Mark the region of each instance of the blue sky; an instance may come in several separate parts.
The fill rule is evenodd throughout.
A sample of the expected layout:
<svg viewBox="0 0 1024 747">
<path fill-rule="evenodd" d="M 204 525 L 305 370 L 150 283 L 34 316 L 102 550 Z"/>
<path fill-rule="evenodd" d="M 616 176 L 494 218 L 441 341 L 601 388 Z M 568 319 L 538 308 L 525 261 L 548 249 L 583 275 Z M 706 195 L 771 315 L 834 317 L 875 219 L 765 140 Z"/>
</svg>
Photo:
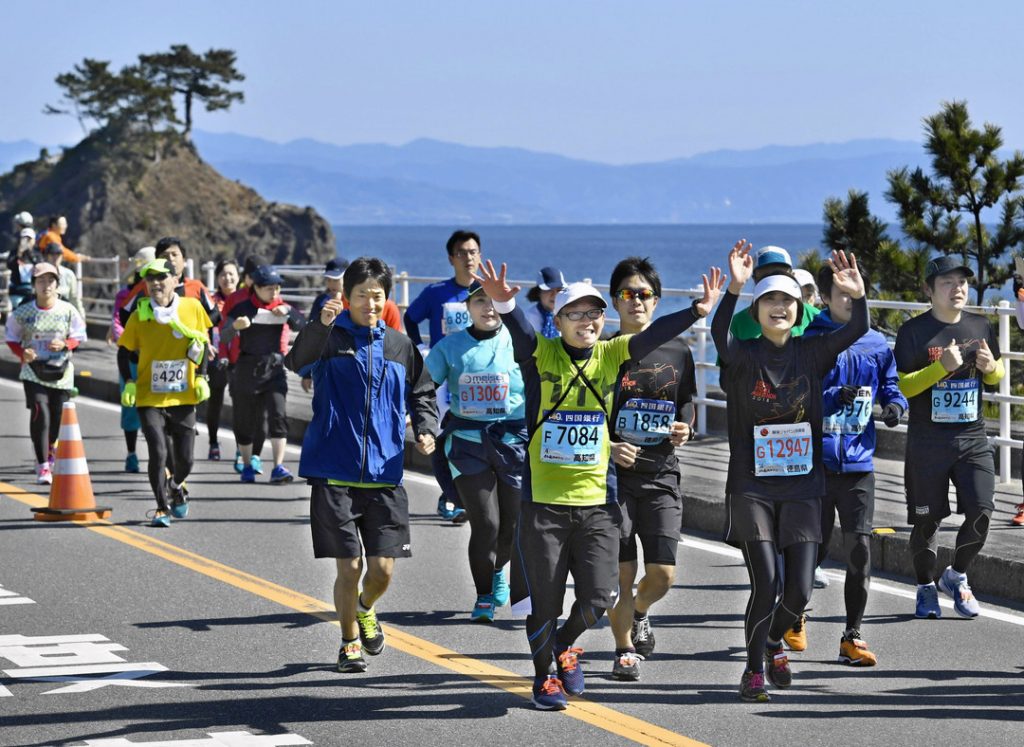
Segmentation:
<svg viewBox="0 0 1024 747">
<path fill-rule="evenodd" d="M 223 46 L 237 50 L 247 103 L 228 113 L 198 114 L 196 127 L 286 141 L 304 136 L 340 144 L 376 142 L 399 144 L 421 136 L 481 146 L 513 146 L 614 163 L 660 160 L 716 149 L 842 141 L 864 137 L 921 138 L 921 118 L 938 110 L 941 100 L 967 99 L 974 121 L 1001 124 L 1008 146 L 1024 147 L 1024 101 L 1016 81 L 1023 66 L 1016 31 L 1024 26 L 1024 3 L 1007 2 L 918 2 L 707 1 L 503 0 L 356 3 L 309 0 L 203 0 L 38 1 L 4 5 L 0 67 L 5 85 L 0 115 L 0 141 L 28 138 L 43 143 L 72 143 L 82 134 L 73 118 L 42 116 L 42 106 L 60 97 L 52 79 L 87 56 L 127 64 L 138 55 L 185 42 L 197 50 Z"/>
</svg>

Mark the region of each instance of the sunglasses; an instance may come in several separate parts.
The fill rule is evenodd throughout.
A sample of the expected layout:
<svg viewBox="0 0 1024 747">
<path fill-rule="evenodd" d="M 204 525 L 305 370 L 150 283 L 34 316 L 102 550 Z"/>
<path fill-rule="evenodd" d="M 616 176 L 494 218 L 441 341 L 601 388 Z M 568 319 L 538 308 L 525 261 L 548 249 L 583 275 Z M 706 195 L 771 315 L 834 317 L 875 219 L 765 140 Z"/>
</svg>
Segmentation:
<svg viewBox="0 0 1024 747">
<path fill-rule="evenodd" d="M 631 301 L 635 299 L 645 302 L 655 298 L 656 294 L 650 289 L 644 288 L 625 288 L 619 290 L 614 294 L 616 298 L 622 301 Z"/>
<path fill-rule="evenodd" d="M 562 312 L 560 315 L 571 321 L 580 321 L 585 317 L 591 320 L 596 320 L 602 317 L 605 313 L 603 309 L 597 308 L 584 311 L 578 311 Z"/>
</svg>

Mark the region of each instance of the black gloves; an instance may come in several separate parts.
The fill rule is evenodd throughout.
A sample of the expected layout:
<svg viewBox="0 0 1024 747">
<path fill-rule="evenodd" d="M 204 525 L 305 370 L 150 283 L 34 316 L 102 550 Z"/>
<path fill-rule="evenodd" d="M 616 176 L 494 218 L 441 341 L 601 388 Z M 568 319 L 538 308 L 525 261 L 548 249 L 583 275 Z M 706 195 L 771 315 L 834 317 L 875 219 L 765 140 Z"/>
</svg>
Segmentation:
<svg viewBox="0 0 1024 747">
<path fill-rule="evenodd" d="M 894 402 L 886 405 L 883 409 L 881 414 L 884 424 L 888 427 L 893 428 L 898 425 L 903 413 L 903 408 L 898 404 Z"/>
<path fill-rule="evenodd" d="M 845 405 L 852 405 L 856 398 L 859 388 L 859 387 L 851 385 L 844 385 L 839 388 L 838 397 L 840 402 Z"/>
</svg>

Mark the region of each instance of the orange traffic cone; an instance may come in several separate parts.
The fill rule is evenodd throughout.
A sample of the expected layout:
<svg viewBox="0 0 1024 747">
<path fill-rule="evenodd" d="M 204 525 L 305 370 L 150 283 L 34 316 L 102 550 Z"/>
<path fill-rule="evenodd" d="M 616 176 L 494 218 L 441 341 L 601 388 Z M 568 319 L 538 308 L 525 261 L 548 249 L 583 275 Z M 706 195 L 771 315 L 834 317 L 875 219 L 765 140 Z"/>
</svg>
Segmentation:
<svg viewBox="0 0 1024 747">
<path fill-rule="evenodd" d="M 48 508 L 33 508 L 36 521 L 80 521 L 107 518 L 111 513 L 111 508 L 96 506 L 75 406 L 73 402 L 64 402 L 58 444 Z"/>
</svg>

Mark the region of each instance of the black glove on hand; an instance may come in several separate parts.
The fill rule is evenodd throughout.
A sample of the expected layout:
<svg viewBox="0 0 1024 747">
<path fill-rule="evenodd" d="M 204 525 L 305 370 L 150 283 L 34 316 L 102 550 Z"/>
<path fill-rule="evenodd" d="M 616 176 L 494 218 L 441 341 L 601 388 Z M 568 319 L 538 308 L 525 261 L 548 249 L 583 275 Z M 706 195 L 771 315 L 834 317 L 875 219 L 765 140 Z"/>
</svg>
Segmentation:
<svg viewBox="0 0 1024 747">
<path fill-rule="evenodd" d="M 898 403 L 888 403 L 883 409 L 881 413 L 884 424 L 888 427 L 893 428 L 898 425 L 904 411 Z"/>
<path fill-rule="evenodd" d="M 840 388 L 838 395 L 840 402 L 845 405 L 852 405 L 856 398 L 859 389 L 857 386 L 845 385 Z"/>
</svg>

